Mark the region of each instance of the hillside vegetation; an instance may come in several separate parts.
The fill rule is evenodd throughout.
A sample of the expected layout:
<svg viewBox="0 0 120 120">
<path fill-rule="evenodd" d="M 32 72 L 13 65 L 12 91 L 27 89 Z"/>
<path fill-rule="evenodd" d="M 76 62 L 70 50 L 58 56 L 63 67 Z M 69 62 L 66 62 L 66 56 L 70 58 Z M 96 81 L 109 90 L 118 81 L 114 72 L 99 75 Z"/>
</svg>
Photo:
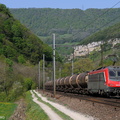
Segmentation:
<svg viewBox="0 0 120 120">
<path fill-rule="evenodd" d="M 107 42 L 109 40 L 114 40 L 116 38 L 120 38 L 120 22 L 116 24 L 105 29 L 98 32 L 94 34 L 93 34 L 85 39 L 83 39 L 85 40 L 80 42 L 81 45 L 85 44 L 89 44 L 89 43 L 102 41 Z"/>
<path fill-rule="evenodd" d="M 48 43 L 51 44 L 52 42 L 50 36 L 52 33 L 56 33 L 58 35 L 57 38 L 57 43 L 59 44 L 69 42 L 78 42 L 85 37 L 90 34 L 95 32 L 96 31 L 100 28 L 104 29 L 105 27 L 113 25 L 118 22 L 120 21 L 120 8 L 108 9 L 88 9 L 84 11 L 79 9 L 60 9 L 42 8 L 29 8 L 27 9 L 10 9 L 11 13 L 13 13 L 14 16 L 34 32 L 36 35 L 41 36 L 48 37 L 44 40 Z"/>
<path fill-rule="evenodd" d="M 7 58 L 9 58 L 17 62 L 24 62 L 28 60 L 34 64 L 38 63 L 38 61 L 42 59 L 42 55 L 45 54 L 46 56 L 46 60 L 51 61 L 52 59 L 52 49 L 48 45 L 44 43 L 29 30 L 18 21 L 14 19 L 10 12 L 9 11 L 4 5 L 0 4 L 0 55 L 4 55 Z"/>
<path fill-rule="evenodd" d="M 81 41 L 84 41 L 84 38 L 96 32 L 97 31 L 102 30 L 107 27 L 115 24 L 119 22 L 120 20 L 120 8 L 104 9 L 89 9 L 85 10 L 75 9 L 60 9 L 42 8 L 30 8 L 26 9 L 10 9 L 11 13 L 19 20 L 25 25 L 33 31 L 36 35 L 40 37 L 42 41 L 46 42 L 46 43 L 51 45 L 52 43 L 52 33 L 56 33 L 56 44 L 57 44 L 56 48 L 59 53 L 63 55 L 67 55 L 71 53 L 73 49 L 72 48 L 73 44 L 74 46 L 77 44 Z"/>
</svg>

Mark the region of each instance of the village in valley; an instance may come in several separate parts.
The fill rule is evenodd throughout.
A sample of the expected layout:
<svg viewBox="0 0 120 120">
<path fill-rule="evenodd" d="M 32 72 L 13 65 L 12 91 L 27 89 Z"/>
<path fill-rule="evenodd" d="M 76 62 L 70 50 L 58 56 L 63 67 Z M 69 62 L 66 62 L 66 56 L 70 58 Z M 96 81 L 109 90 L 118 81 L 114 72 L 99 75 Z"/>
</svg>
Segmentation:
<svg viewBox="0 0 120 120">
<path fill-rule="evenodd" d="M 95 50 L 96 51 L 100 51 L 101 49 L 102 48 L 100 46 L 105 43 L 102 41 L 98 41 L 100 42 L 93 42 L 86 45 L 82 45 L 76 46 L 74 47 L 74 57 L 84 56 L 91 53 L 91 52 Z M 117 38 L 113 40 L 109 40 L 108 43 L 108 44 L 112 44 L 112 48 L 113 47 L 118 43 L 120 43 L 120 39 L 118 38 Z M 73 54 L 72 54 L 70 58 L 73 56 Z"/>
</svg>

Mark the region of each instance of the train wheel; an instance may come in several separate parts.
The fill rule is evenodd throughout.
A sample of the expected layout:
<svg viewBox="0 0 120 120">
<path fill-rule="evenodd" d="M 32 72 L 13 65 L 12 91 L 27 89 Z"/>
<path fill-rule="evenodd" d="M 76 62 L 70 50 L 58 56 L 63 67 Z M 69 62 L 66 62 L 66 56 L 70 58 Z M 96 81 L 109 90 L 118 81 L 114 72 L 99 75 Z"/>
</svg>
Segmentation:
<svg viewBox="0 0 120 120">
<path fill-rule="evenodd" d="M 110 93 L 106 93 L 106 97 L 110 97 Z"/>
</svg>

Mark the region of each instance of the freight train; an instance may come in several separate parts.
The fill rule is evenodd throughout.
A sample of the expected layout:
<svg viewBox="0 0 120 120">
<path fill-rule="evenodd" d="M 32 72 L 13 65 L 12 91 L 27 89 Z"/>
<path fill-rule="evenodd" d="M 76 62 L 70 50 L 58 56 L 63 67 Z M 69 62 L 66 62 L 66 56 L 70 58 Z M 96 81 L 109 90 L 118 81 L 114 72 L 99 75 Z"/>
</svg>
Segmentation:
<svg viewBox="0 0 120 120">
<path fill-rule="evenodd" d="M 55 81 L 56 85 L 56 89 L 57 91 L 70 92 L 84 94 L 93 94 L 109 96 L 120 96 L 120 66 L 114 67 L 116 66 L 107 66 L 109 67 L 104 67 L 94 70 L 87 72 L 82 73 L 58 79 Z M 49 81 L 45 83 L 45 89 L 50 90 L 54 89 L 53 88 L 53 81 Z"/>
</svg>

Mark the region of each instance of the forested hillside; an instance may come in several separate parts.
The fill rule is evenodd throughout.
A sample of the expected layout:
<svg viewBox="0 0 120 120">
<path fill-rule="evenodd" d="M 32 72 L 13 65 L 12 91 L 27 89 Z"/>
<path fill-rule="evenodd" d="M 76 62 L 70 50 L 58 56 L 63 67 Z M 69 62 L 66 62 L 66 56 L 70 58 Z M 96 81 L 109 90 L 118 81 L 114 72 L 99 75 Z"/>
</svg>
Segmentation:
<svg viewBox="0 0 120 120">
<path fill-rule="evenodd" d="M 46 56 L 46 60 L 51 61 L 52 59 L 52 49 L 48 45 L 44 43 L 36 36 L 29 30 L 18 21 L 15 19 L 14 19 L 12 15 L 9 11 L 5 6 L 1 4 L 0 7 L 0 55 L 4 55 L 7 58 L 9 58 L 17 62 L 22 62 L 29 61 L 33 63 L 34 64 L 38 63 L 38 61 L 42 59 L 42 55 L 45 54 Z"/>
<path fill-rule="evenodd" d="M 102 41 L 106 42 L 111 39 L 112 40 L 114 40 L 116 38 L 120 38 L 120 22 L 116 24 L 105 29 L 94 34 L 93 34 L 85 39 L 83 39 L 85 40 L 80 42 L 81 45 L 86 44 L 88 44 L 94 42 Z"/>
<path fill-rule="evenodd" d="M 52 43 L 51 35 L 52 33 L 56 33 L 57 35 L 56 42 L 59 44 L 69 43 L 74 42 L 78 42 L 82 39 L 90 34 L 95 32 L 95 31 L 103 29 L 108 26 L 110 26 L 120 21 L 120 8 L 108 9 L 88 9 L 84 11 L 79 9 L 60 9 L 42 8 L 31 8 L 27 9 L 10 9 L 14 16 L 29 28 L 37 35 L 39 36 L 43 36 L 44 37 L 42 39 L 46 42 L 50 44 Z"/>
<path fill-rule="evenodd" d="M 56 33 L 56 50 L 62 55 L 67 55 L 72 53 L 73 49 L 72 45 L 73 46 L 77 45 L 81 41 L 85 38 L 98 31 L 102 30 L 107 27 L 115 24 L 119 22 L 120 20 L 120 8 L 104 9 L 89 9 L 85 10 L 75 9 L 60 9 L 42 8 L 30 8 L 26 9 L 10 9 L 11 13 L 19 20 L 25 25 L 32 30 L 35 34 L 41 38 L 41 40 L 48 44 L 52 45 L 52 33 Z"/>
</svg>

